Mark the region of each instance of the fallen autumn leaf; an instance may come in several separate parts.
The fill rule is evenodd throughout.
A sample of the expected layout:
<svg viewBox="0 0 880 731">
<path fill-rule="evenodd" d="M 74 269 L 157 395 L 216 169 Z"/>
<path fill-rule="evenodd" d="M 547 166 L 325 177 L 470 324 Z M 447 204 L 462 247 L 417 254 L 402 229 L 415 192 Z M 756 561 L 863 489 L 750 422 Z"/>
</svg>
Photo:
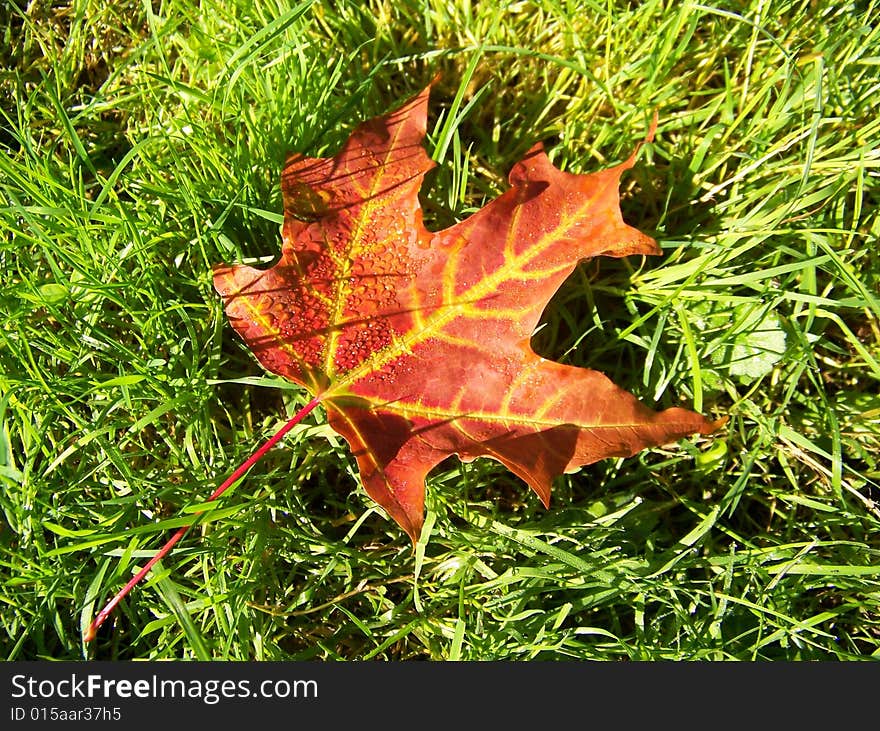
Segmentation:
<svg viewBox="0 0 880 731">
<path fill-rule="evenodd" d="M 620 165 L 589 175 L 568 174 L 554 167 L 538 144 L 510 171 L 510 189 L 469 218 L 440 232 L 424 228 L 418 194 L 424 175 L 434 165 L 420 145 L 425 134 L 429 88 L 394 112 L 361 124 L 334 158 L 315 158 L 293 155 L 281 174 L 285 216 L 281 259 L 267 271 L 240 265 L 218 267 L 213 278 L 232 324 L 265 368 L 303 386 L 328 410 L 329 423 L 352 447 L 366 491 L 416 540 L 422 527 L 426 473 L 450 454 L 467 461 L 483 456 L 496 459 L 529 484 L 547 506 L 553 477 L 607 457 L 625 456 L 696 433 L 709 434 L 722 424 L 678 407 L 656 413 L 598 372 L 545 360 L 533 352 L 528 342 L 548 301 L 579 261 L 589 257 L 661 253 L 654 240 L 623 222 L 619 206 L 619 177 L 635 163 L 636 153 Z"/>
</svg>

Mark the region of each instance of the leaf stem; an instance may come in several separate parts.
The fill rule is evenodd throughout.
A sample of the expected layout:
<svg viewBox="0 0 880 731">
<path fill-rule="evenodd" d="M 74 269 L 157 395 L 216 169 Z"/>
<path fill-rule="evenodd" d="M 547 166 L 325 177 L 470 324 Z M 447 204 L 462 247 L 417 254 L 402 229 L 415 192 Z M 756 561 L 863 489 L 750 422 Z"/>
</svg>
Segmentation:
<svg viewBox="0 0 880 731">
<path fill-rule="evenodd" d="M 192 525 L 191 523 L 178 529 L 168 541 L 144 566 L 104 607 L 93 619 L 83 636 L 85 643 L 93 640 L 98 629 L 108 617 L 119 602 L 147 575 L 154 565 L 168 554 L 176 543 L 183 537 Z M 243 463 L 210 495 L 206 502 L 214 501 L 236 482 L 295 426 L 303 420 L 321 401 L 321 397 L 316 395 Z M 203 510 L 193 514 L 193 522 L 203 512 Z"/>
</svg>

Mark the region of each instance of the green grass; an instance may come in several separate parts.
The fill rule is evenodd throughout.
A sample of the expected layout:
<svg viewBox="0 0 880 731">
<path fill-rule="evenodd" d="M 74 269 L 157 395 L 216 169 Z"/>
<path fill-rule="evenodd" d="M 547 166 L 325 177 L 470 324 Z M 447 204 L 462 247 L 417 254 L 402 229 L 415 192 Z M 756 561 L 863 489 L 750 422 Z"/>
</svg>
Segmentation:
<svg viewBox="0 0 880 731">
<path fill-rule="evenodd" d="M 593 2 L 482 3 L 404 0 L 371 4 L 220 1 L 22 3 L 0 7 L 0 147 L 0 479 L 2 483 L 0 646 L 5 659 L 852 659 L 880 657 L 880 188 L 880 117 L 880 8 L 874 3 L 787 2 L 704 4 Z M 659 112 L 659 134 L 624 180 L 624 216 L 661 242 L 663 257 L 586 262 L 548 307 L 534 345 L 550 358 L 598 368 L 658 408 L 680 403 L 731 421 L 721 434 L 594 465 L 558 480 L 549 512 L 518 480 L 494 462 L 445 462 L 429 477 L 427 527 L 416 550 L 359 488 L 354 460 L 317 410 L 220 502 L 116 612 L 88 647 L 80 639 L 87 621 L 220 482 L 308 399 L 305 393 L 264 374 L 233 333 L 211 286 L 212 264 L 272 259 L 279 248 L 280 172 L 287 151 L 332 154 L 357 121 L 392 108 L 439 73 L 426 144 L 440 164 L 423 191 L 426 221 L 435 228 L 460 220 L 504 189 L 506 171 L 535 140 L 548 139 L 557 165 L 584 173 L 623 159 Z"/>
</svg>

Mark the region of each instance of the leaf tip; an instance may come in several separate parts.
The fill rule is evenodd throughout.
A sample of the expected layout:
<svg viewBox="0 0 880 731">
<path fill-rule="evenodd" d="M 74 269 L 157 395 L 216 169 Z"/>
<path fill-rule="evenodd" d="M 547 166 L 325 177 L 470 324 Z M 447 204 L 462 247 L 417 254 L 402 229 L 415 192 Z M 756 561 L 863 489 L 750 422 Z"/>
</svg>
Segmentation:
<svg viewBox="0 0 880 731">
<path fill-rule="evenodd" d="M 407 514 L 403 520 L 398 516 L 394 516 L 395 519 L 410 538 L 412 545 L 414 551 L 421 535 L 424 520 L 421 515 L 415 515 Z"/>
<path fill-rule="evenodd" d="M 442 72 L 437 71 L 433 76 L 426 86 L 425 91 L 429 91 L 435 86 L 439 83 L 442 77 Z"/>
<path fill-rule="evenodd" d="M 659 113 L 655 110 L 652 116 L 652 120 L 644 139 L 637 143 L 629 158 L 617 167 L 616 169 L 621 171 L 630 169 L 634 166 L 642 147 L 647 143 L 653 143 L 659 120 Z"/>
</svg>

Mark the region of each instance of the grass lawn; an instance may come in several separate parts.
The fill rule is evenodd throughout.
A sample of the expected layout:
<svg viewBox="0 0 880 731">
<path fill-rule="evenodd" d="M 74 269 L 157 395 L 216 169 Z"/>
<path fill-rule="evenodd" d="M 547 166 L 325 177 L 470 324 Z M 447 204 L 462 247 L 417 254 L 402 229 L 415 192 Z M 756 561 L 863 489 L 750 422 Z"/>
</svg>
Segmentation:
<svg viewBox="0 0 880 731">
<path fill-rule="evenodd" d="M 362 2 L 13 0 L 0 6 L 0 482 L 0 652 L 5 659 L 880 659 L 880 115 L 880 5 L 803 0 L 719 4 L 544 1 L 508 3 L 429 0 Z M 448 459 L 429 476 L 426 528 L 416 548 L 359 487 L 355 461 L 318 408 L 205 514 L 201 522 L 119 607 L 91 644 L 80 639 L 91 618 L 227 475 L 309 400 L 307 393 L 264 372 L 228 324 L 210 280 L 213 264 L 270 262 L 279 251 L 280 173 L 287 152 L 332 155 L 357 122 L 396 107 L 437 75 L 425 148 L 439 164 L 421 192 L 426 224 L 439 229 L 462 219 L 505 190 L 507 171 L 536 140 L 546 141 L 557 166 L 588 173 L 624 159 L 659 112 L 658 135 L 622 183 L 624 218 L 661 242 L 663 257 L 585 261 L 554 298 L 532 342 L 546 358 L 599 369 L 655 408 L 679 404 L 730 422 L 718 434 L 599 463 L 556 480 L 551 510 L 497 462 Z"/>
</svg>

